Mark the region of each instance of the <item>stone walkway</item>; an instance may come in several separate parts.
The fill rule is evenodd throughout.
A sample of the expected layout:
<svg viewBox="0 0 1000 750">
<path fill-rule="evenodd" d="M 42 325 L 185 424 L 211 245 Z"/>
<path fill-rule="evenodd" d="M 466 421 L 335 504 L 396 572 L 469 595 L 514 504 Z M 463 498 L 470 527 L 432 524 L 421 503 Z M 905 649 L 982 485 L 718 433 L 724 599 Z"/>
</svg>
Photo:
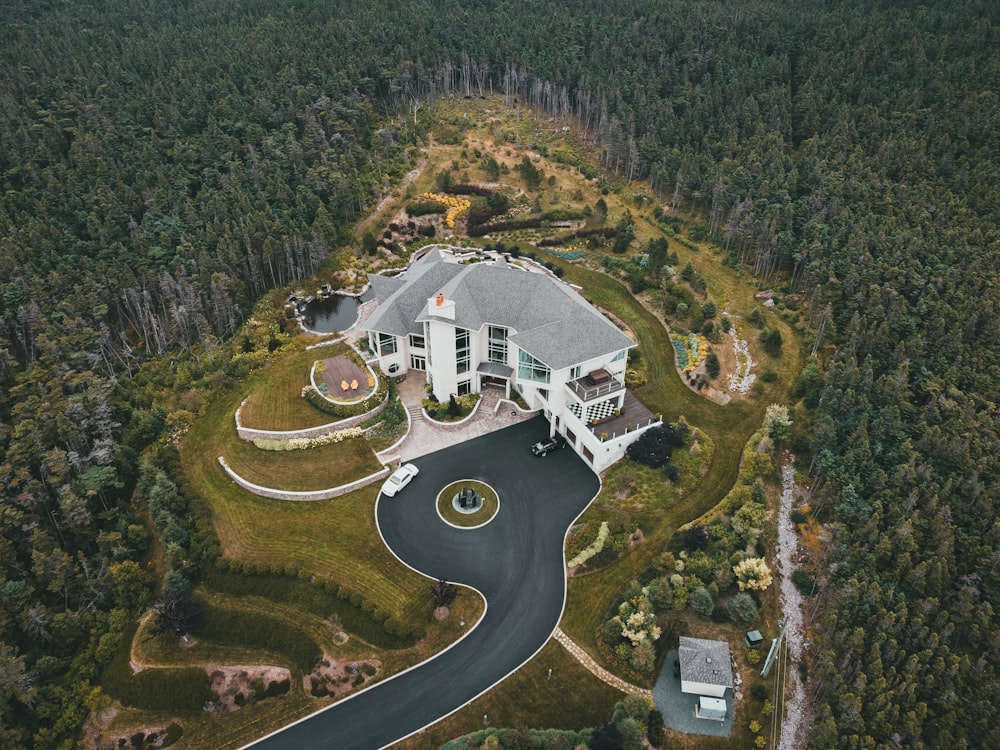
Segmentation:
<svg viewBox="0 0 1000 750">
<path fill-rule="evenodd" d="M 595 662 L 589 654 L 572 641 L 561 629 L 557 628 L 554 633 L 554 638 L 568 650 L 580 663 L 601 680 L 625 693 L 641 695 L 651 699 L 653 694 L 651 690 L 641 688 L 625 681 L 610 673 Z"/>
<path fill-rule="evenodd" d="M 377 455 L 384 464 L 396 458 L 403 462 L 443 449 L 533 418 L 539 412 L 522 412 L 511 402 L 503 399 L 503 393 L 497 388 L 487 388 L 483 393 L 475 413 L 461 423 L 450 425 L 433 422 L 424 415 L 420 404 L 425 395 L 422 373 L 413 371 L 398 386 L 398 392 L 409 413 L 410 431 L 400 444 Z"/>
</svg>

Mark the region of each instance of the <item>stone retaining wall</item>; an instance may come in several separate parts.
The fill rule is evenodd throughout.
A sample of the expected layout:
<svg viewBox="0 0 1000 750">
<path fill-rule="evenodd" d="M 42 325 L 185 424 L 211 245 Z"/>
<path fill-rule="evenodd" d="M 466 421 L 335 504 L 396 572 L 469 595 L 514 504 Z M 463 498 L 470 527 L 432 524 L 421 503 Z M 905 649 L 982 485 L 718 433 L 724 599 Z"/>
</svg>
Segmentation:
<svg viewBox="0 0 1000 750">
<path fill-rule="evenodd" d="M 314 501 L 334 498 L 375 483 L 386 477 L 390 472 L 388 468 L 384 466 L 380 471 L 350 483 L 336 487 L 314 491 L 284 491 L 260 486 L 250 482 L 239 475 L 230 467 L 223 457 L 219 455 L 218 460 L 220 464 L 233 481 L 248 491 L 259 496 L 282 500 L 297 501 Z"/>
<path fill-rule="evenodd" d="M 245 400 L 236 411 L 235 417 L 237 432 L 240 438 L 246 441 L 257 439 L 289 440 L 295 438 L 315 438 L 353 427 L 378 415 L 386 408 L 389 402 L 387 397 L 375 408 L 363 414 L 322 425 L 317 427 L 288 431 L 275 431 L 247 428 L 242 425 L 240 414 Z"/>
</svg>

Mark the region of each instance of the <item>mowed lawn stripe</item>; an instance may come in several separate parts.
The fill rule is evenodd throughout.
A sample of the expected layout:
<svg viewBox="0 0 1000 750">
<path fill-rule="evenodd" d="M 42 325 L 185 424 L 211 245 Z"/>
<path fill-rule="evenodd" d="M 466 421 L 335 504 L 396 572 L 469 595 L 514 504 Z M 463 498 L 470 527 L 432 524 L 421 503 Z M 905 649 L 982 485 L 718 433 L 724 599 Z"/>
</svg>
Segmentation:
<svg viewBox="0 0 1000 750">
<path fill-rule="evenodd" d="M 255 484 L 276 489 L 290 491 L 311 491 L 337 487 L 378 472 L 382 467 L 366 439 L 361 437 L 312 448 L 283 451 L 260 450 L 253 443 L 240 440 L 230 441 L 225 447 L 223 455 L 231 468 L 243 478 Z"/>
<path fill-rule="evenodd" d="M 708 473 L 664 514 L 655 528 L 644 529 L 645 542 L 616 563 L 598 572 L 569 580 L 567 606 L 561 625 L 564 631 L 601 661 L 593 646 L 596 631 L 607 615 L 607 609 L 622 588 L 651 566 L 677 528 L 714 507 L 735 484 L 744 443 L 762 423 L 768 395 L 786 393 L 801 365 L 801 353 L 797 339 L 776 315 L 770 323 L 782 331 L 785 343 L 778 380 L 765 390 L 763 397 L 734 401 L 725 406 L 714 404 L 686 387 L 682 382 L 674 364 L 672 346 L 663 324 L 617 281 L 603 274 L 555 259 L 556 264 L 564 267 L 568 279 L 582 287 L 582 294 L 595 304 L 612 312 L 635 332 L 647 370 L 647 384 L 633 392 L 649 407 L 672 422 L 682 415 L 694 426 L 704 431 L 714 442 L 715 450 Z"/>
<path fill-rule="evenodd" d="M 349 349 L 344 343 L 331 346 L 297 352 L 271 361 L 254 375 L 254 388 L 242 408 L 241 419 L 245 427 L 263 430 L 286 431 L 314 427 L 337 421 L 334 417 L 321 411 L 312 405 L 301 395 L 303 387 L 310 384 L 310 374 L 313 362 L 346 353 Z M 303 345 L 313 339 L 302 337 Z"/>
</svg>

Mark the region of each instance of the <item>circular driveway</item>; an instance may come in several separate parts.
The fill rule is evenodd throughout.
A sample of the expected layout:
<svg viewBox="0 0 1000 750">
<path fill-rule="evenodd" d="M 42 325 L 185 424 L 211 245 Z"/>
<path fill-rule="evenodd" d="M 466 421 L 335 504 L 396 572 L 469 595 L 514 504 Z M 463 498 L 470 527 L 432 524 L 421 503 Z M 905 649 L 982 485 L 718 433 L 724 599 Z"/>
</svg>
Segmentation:
<svg viewBox="0 0 1000 750">
<path fill-rule="evenodd" d="M 530 445 L 548 435 L 548 423 L 538 418 L 417 459 L 420 474 L 394 498 L 379 497 L 376 507 L 377 522 L 386 544 L 404 563 L 426 575 L 475 588 L 487 599 L 485 616 L 464 638 L 433 658 L 308 717 L 254 744 L 257 748 L 337 748 L 341 750 L 367 750 L 385 747 L 431 724 L 465 705 L 525 663 L 545 644 L 558 623 L 564 605 L 566 588 L 562 546 L 567 528 L 597 494 L 600 481 L 569 447 L 542 458 L 531 455 Z M 472 529 L 450 527 L 436 515 L 435 499 L 441 487 L 460 479 L 476 479 L 492 485 L 500 496 L 500 512 L 488 525 Z M 473 592 L 461 591 L 460 596 L 475 596 Z"/>
</svg>

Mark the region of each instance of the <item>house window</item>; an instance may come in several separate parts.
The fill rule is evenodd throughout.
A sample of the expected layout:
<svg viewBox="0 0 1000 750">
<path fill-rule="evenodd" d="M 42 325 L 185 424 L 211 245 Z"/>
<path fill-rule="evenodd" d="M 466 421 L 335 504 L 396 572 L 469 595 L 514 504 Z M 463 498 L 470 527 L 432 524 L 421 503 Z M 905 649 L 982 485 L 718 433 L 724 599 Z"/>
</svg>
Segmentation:
<svg viewBox="0 0 1000 750">
<path fill-rule="evenodd" d="M 411 348 L 415 348 L 422 349 L 426 348 L 425 341 L 425 337 L 422 335 L 414 334 L 410 334 L 409 339 L 409 344 Z"/>
<path fill-rule="evenodd" d="M 542 399 L 542 400 L 547 402 L 549 397 L 549 393 L 548 389 L 537 389 L 537 393 Z"/>
<path fill-rule="evenodd" d="M 617 354 L 613 358 L 610 362 L 616 362 L 620 361 L 626 357 L 627 353 L 626 351 L 622 351 Z"/>
<path fill-rule="evenodd" d="M 521 380 L 548 384 L 550 381 L 550 368 L 523 350 L 519 350 L 518 373 L 518 379 Z"/>
<path fill-rule="evenodd" d="M 458 395 L 463 395 L 471 393 L 471 380 L 464 380 L 457 383 L 457 391 Z"/>
<path fill-rule="evenodd" d="M 411 355 L 410 360 L 410 369 L 421 370 L 426 370 L 426 361 L 425 357 L 415 355 Z"/>
<path fill-rule="evenodd" d="M 503 327 L 489 326 L 488 351 L 488 361 L 502 364 L 506 364 L 507 360 L 507 329 Z"/>
<path fill-rule="evenodd" d="M 390 334 L 380 333 L 378 335 L 378 344 L 380 356 L 384 356 L 396 353 L 397 349 L 396 337 Z"/>
<path fill-rule="evenodd" d="M 569 378 L 571 380 L 575 380 L 580 378 L 582 373 L 582 366 L 579 365 L 571 368 Z"/>
<path fill-rule="evenodd" d="M 470 335 L 468 330 L 464 329 L 456 329 L 456 372 L 460 374 L 470 371 Z"/>
</svg>

